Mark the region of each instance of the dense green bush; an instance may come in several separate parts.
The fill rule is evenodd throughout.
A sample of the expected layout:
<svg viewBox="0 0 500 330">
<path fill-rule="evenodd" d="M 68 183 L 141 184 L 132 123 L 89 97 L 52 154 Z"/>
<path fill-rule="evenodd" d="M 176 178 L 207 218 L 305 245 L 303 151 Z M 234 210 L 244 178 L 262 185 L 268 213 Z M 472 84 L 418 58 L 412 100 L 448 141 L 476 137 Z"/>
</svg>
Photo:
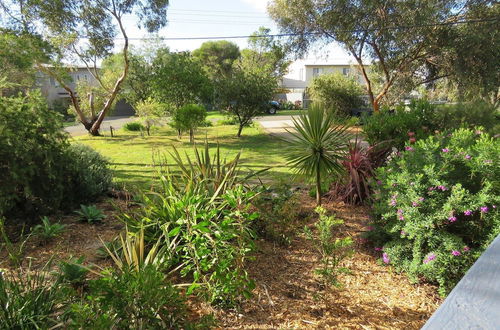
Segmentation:
<svg viewBox="0 0 500 330">
<path fill-rule="evenodd" d="M 313 102 L 321 105 L 329 111 L 335 112 L 337 116 L 350 116 L 352 109 L 362 107 L 364 103 L 361 97 L 364 93 L 362 88 L 358 82 L 353 79 L 337 73 L 331 73 L 318 76 L 319 77 L 314 78 L 308 90 L 309 93 Z"/>
<path fill-rule="evenodd" d="M 462 103 L 451 105 L 446 105 L 438 106 L 435 117 L 436 121 L 436 126 L 441 130 L 453 129 L 463 127 L 472 128 L 476 126 L 482 126 L 489 132 L 496 134 L 500 132 L 499 121 L 500 112 L 493 106 L 485 102 L 477 101 L 470 103 Z"/>
<path fill-rule="evenodd" d="M 140 122 L 128 122 L 130 123 L 126 123 L 123 127 L 124 130 L 129 131 L 141 131 L 145 130 L 144 124 L 143 126 Z"/>
<path fill-rule="evenodd" d="M 435 106 L 423 100 L 413 100 L 407 111 L 404 106 L 397 107 L 392 113 L 386 109 L 377 114 L 363 118 L 364 123 L 363 130 L 368 142 L 372 145 L 385 141 L 390 141 L 390 145 L 399 150 L 403 149 L 406 142 L 425 138 L 434 133 L 434 130 L 437 129 L 435 125 Z"/>
<path fill-rule="evenodd" d="M 368 117 L 363 118 L 364 123 L 363 130 L 370 145 L 384 141 L 391 141 L 390 143 L 399 150 L 403 149 L 406 142 L 413 142 L 419 139 L 424 139 L 433 134 L 437 131 L 442 132 L 463 127 L 470 128 L 477 126 L 481 126 L 491 133 L 497 134 L 499 129 L 498 110 L 486 103 L 481 102 L 465 103 L 450 105 L 443 105 L 439 106 L 430 104 L 427 100 L 413 100 L 407 109 L 403 106 L 399 106 L 392 112 L 386 110 Z"/>
<path fill-rule="evenodd" d="M 0 214 L 9 217 L 36 216 L 56 210 L 69 208 L 96 197 L 108 189 L 111 181 L 111 174 L 107 167 L 107 162 L 96 152 L 87 147 L 69 145 L 66 134 L 62 129 L 61 116 L 49 110 L 45 101 L 39 94 L 34 93 L 24 97 L 0 98 Z"/>
<path fill-rule="evenodd" d="M 81 203 L 86 203 L 96 199 L 111 188 L 112 184 L 112 172 L 109 168 L 109 161 L 99 153 L 90 147 L 82 144 L 72 144 L 67 151 L 69 173 L 66 183 L 69 191 L 66 193 L 73 197 L 73 202 L 71 206 L 77 205 Z"/>
<path fill-rule="evenodd" d="M 113 328 L 124 329 L 183 329 L 187 325 L 184 301 L 177 289 L 165 280 L 165 275 L 154 266 L 150 265 L 137 271 L 129 269 L 121 271 L 103 271 L 103 276 L 90 282 L 88 292 L 82 300 L 72 305 L 67 313 L 68 323 L 71 327 L 78 328 L 109 329 Z"/>
<path fill-rule="evenodd" d="M 500 233 L 500 219 L 497 208 L 500 202 L 500 144 L 497 138 L 493 138 L 479 130 L 459 129 L 448 135 L 440 135 L 416 142 L 413 146 L 407 145 L 406 150 L 392 160 L 384 167 L 377 169 L 376 176 L 378 181 L 373 208 L 375 219 L 375 229 L 369 234 L 375 241 L 376 246 L 383 246 L 383 260 L 406 272 L 415 280 L 422 277 L 428 280 L 439 284 L 441 294 L 448 292 L 460 279 L 475 260 L 495 237 Z"/>
<path fill-rule="evenodd" d="M 232 306 L 238 303 L 241 298 L 250 296 L 254 286 L 245 269 L 245 262 L 254 248 L 253 239 L 254 235 L 250 225 L 257 216 L 248 209 L 254 193 L 243 187 L 238 168 L 239 153 L 234 160 L 226 161 L 221 159 L 219 149 L 212 158 L 207 144 L 203 153 L 195 149 L 195 160 L 184 160 L 175 149 L 172 155 L 180 168 L 180 176 L 167 172 L 160 173 L 160 186 L 154 192 L 143 195 L 141 199 L 141 208 L 132 214 L 127 214 L 122 217 L 130 230 L 139 233 L 144 230 L 146 245 L 155 246 L 168 256 L 169 267 L 178 269 L 182 277 L 189 278 L 192 283 L 187 292 L 196 292 L 214 305 Z"/>
<path fill-rule="evenodd" d="M 190 136 L 190 141 L 194 143 L 194 130 L 205 122 L 207 114 L 206 109 L 201 105 L 192 104 L 188 104 L 180 108 L 175 111 L 172 117 L 172 121 L 171 126 L 177 129 L 179 132 L 184 131 L 188 131 Z"/>
</svg>

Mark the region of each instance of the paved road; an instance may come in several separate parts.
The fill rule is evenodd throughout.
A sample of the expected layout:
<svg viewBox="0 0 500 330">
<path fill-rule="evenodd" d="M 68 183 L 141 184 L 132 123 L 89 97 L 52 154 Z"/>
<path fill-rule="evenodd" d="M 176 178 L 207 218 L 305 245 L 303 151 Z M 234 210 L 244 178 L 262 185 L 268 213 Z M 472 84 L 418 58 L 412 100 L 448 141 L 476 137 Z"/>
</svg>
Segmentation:
<svg viewBox="0 0 500 330">
<path fill-rule="evenodd" d="M 109 132 L 111 125 L 115 129 L 119 129 L 125 124 L 129 122 L 133 121 L 137 119 L 136 117 L 130 117 L 109 117 L 104 120 L 101 126 L 101 132 Z M 77 125 L 71 126 L 65 128 L 66 133 L 67 131 L 72 136 L 79 136 L 88 134 L 88 132 L 81 123 Z"/>
<path fill-rule="evenodd" d="M 293 126 L 292 116 L 288 115 L 286 116 L 282 116 L 278 115 L 260 117 L 255 120 L 263 127 L 265 131 L 274 136 L 281 138 L 288 138 L 292 135 L 286 131 L 288 130 L 293 130 L 294 124 Z"/>
</svg>

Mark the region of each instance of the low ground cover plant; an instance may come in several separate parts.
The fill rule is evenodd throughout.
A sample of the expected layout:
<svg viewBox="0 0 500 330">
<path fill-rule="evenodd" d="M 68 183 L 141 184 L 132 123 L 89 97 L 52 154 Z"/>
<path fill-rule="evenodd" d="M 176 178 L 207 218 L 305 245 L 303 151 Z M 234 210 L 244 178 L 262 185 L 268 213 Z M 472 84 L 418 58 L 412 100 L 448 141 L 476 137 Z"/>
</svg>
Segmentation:
<svg viewBox="0 0 500 330">
<path fill-rule="evenodd" d="M 449 134 L 442 134 L 418 141 L 413 145 L 407 145 L 404 152 L 389 161 L 387 166 L 379 168 L 376 173 L 377 187 L 373 205 L 374 229 L 368 233 L 378 250 L 383 250 L 383 262 L 389 263 L 399 270 L 407 272 L 415 282 L 420 278 L 437 283 L 441 294 L 449 292 L 488 245 L 500 232 L 500 219 L 497 208 L 500 202 L 500 167 L 498 163 L 500 156 L 500 144 L 497 138 L 493 138 L 479 128 L 473 129 L 458 129 Z"/>
<path fill-rule="evenodd" d="M 135 121 L 137 122 L 129 122 L 124 125 L 123 124 L 123 129 L 127 131 L 135 132 L 136 131 L 142 131 L 146 129 L 146 128 L 142 123 Z"/>
<path fill-rule="evenodd" d="M 58 223 L 51 223 L 49 217 L 45 216 L 41 219 L 43 224 L 36 225 L 32 230 L 33 234 L 38 237 L 44 242 L 46 242 L 58 236 L 64 232 L 66 228 L 66 226 L 62 224 Z"/>
<path fill-rule="evenodd" d="M 101 210 L 94 205 L 80 205 L 80 210 L 74 212 L 80 216 L 80 221 L 84 221 L 90 224 L 100 223 L 106 216 L 105 215 Z"/>
</svg>

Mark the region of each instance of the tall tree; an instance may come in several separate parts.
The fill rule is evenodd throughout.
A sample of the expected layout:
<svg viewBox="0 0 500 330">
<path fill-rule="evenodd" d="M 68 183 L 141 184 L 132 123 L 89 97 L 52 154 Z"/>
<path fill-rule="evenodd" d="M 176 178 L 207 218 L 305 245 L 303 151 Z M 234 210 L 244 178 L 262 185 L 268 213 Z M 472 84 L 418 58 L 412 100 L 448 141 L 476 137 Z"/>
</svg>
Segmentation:
<svg viewBox="0 0 500 330">
<path fill-rule="evenodd" d="M 220 75 L 225 76 L 231 72 L 233 64 L 240 56 L 240 51 L 238 46 L 231 42 L 223 40 L 218 41 L 211 41 L 205 42 L 197 49 L 193 51 L 192 55 L 200 61 L 207 71 L 212 79 L 213 79 Z"/>
<path fill-rule="evenodd" d="M 366 84 L 367 92 L 374 110 L 378 113 L 381 101 L 390 89 L 401 80 L 405 80 L 408 76 L 417 77 L 417 72 L 421 70 L 428 57 L 429 46 L 435 41 L 440 24 L 454 23 L 461 19 L 468 6 L 480 0 L 445 0 L 441 1 L 421 0 L 363 0 L 359 1 L 339 0 L 274 0 L 269 8 L 270 14 L 285 33 L 293 34 L 289 41 L 297 50 L 306 51 L 312 43 L 337 41 L 356 59 Z M 368 59 L 372 59 L 374 68 L 383 74 L 383 82 L 378 90 L 374 90 L 366 64 Z M 426 81 L 423 76 L 420 83 Z"/>
<path fill-rule="evenodd" d="M 281 78 L 286 74 L 290 61 L 288 58 L 288 47 L 282 43 L 270 34 L 271 30 L 269 28 L 261 27 L 248 38 L 249 48 L 241 50 L 241 55 L 243 59 L 247 58 L 251 61 L 268 70 L 274 73 L 275 76 Z"/>
<path fill-rule="evenodd" d="M 38 69 L 57 80 L 64 89 L 69 93 L 72 104 L 79 119 L 88 131 L 93 135 L 99 135 L 100 125 L 110 110 L 127 76 L 129 68 L 129 41 L 124 22 L 124 15 L 135 14 L 138 18 L 139 28 L 145 28 L 149 33 L 157 30 L 166 25 L 166 12 L 169 0 L 35 0 L 31 1 L 23 0 L 0 0 L 0 6 L 3 10 L 2 21 L 7 22 L 9 26 L 25 33 L 35 34 L 43 31 L 44 39 L 52 45 L 57 51 L 57 56 L 53 56 L 49 64 L 40 61 L 36 62 Z M 101 108 L 88 111 L 82 109 L 79 97 L 70 87 L 66 68 L 61 64 L 63 59 L 67 60 L 74 59 L 83 62 L 102 87 L 107 93 L 106 100 Z M 123 57 L 121 73 L 109 90 L 103 83 L 97 65 L 99 60 L 110 55 L 115 45 L 115 39 L 119 33 L 123 43 L 121 53 Z M 95 103 L 90 100 L 87 104 L 91 106 Z M 94 95 L 90 94 L 87 98 L 92 99 Z M 90 116 L 85 113 L 96 114 Z"/>
</svg>

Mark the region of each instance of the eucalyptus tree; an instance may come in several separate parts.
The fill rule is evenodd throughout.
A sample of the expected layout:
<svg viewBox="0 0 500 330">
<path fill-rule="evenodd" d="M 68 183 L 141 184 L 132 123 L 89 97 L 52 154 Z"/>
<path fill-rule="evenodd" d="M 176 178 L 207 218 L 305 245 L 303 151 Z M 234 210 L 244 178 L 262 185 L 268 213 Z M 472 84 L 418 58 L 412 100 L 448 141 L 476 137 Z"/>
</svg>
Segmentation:
<svg viewBox="0 0 500 330">
<path fill-rule="evenodd" d="M 99 135 L 100 126 L 105 117 L 109 112 L 127 76 L 130 64 L 129 53 L 129 37 L 127 33 L 125 18 L 133 14 L 137 17 L 138 27 L 153 33 L 166 25 L 166 13 L 169 0 L 0 0 L 0 6 L 2 10 L 0 22 L 15 30 L 26 34 L 39 35 L 55 49 L 55 54 L 47 61 L 36 58 L 37 68 L 57 81 L 68 93 L 78 118 L 89 132 L 93 135 Z M 106 100 L 99 109 L 94 109 L 93 94 L 85 95 L 79 95 L 70 87 L 71 79 L 68 73 L 68 68 L 62 64 L 63 60 L 78 63 L 83 63 L 102 89 L 106 91 Z M 104 83 L 98 69 L 98 64 L 100 60 L 109 56 L 115 47 L 119 38 L 121 52 L 123 59 L 119 74 L 114 83 L 109 86 Z M 83 106 L 79 99 L 84 97 L 88 99 L 87 106 Z"/>
<path fill-rule="evenodd" d="M 425 0 L 363 0 L 359 1 L 347 0 L 274 0 L 269 7 L 270 14 L 280 27 L 283 32 L 291 35 L 289 42 L 298 51 L 305 52 L 315 42 L 329 43 L 335 41 L 341 44 L 356 60 L 364 78 L 368 95 L 374 110 L 378 112 L 382 100 L 391 88 L 396 84 L 407 81 L 408 77 L 421 77 L 420 83 L 426 82 L 427 78 L 421 71 L 427 61 L 432 61 L 432 54 L 428 54 L 430 46 L 435 44 L 441 26 L 455 24 L 464 18 L 469 7 L 473 4 L 491 2 L 483 0 L 445 0 L 441 1 Z M 366 61 L 373 61 L 371 69 L 380 72 L 383 77 L 383 82 L 378 90 L 373 87 Z"/>
</svg>

